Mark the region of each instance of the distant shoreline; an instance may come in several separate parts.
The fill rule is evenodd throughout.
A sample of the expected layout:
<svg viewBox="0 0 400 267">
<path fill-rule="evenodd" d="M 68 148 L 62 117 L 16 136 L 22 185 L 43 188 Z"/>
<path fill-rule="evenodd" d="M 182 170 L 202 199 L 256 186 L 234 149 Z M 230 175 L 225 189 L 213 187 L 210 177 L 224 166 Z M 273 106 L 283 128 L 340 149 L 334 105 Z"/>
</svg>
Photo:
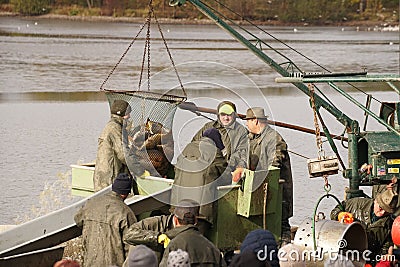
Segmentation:
<svg viewBox="0 0 400 267">
<path fill-rule="evenodd" d="M 123 17 L 101 16 L 75 16 L 51 14 L 47 14 L 38 16 L 21 16 L 17 14 L 5 12 L 0 12 L 0 16 L 18 17 L 28 19 L 50 19 L 61 20 L 80 21 L 103 22 L 140 23 L 145 23 L 145 18 L 141 17 Z M 399 22 L 390 23 L 381 21 L 367 21 L 358 21 L 336 22 L 322 24 L 302 23 L 285 23 L 278 21 L 253 21 L 251 22 L 257 25 L 278 26 L 299 26 L 338 27 L 358 27 L 362 28 L 381 27 L 387 27 L 389 26 L 394 27 L 399 26 Z M 216 23 L 208 19 L 180 19 L 162 18 L 158 18 L 158 21 L 163 24 L 171 24 L 194 25 L 212 25 Z M 238 21 L 239 24 L 247 24 L 246 20 L 242 22 Z"/>
</svg>

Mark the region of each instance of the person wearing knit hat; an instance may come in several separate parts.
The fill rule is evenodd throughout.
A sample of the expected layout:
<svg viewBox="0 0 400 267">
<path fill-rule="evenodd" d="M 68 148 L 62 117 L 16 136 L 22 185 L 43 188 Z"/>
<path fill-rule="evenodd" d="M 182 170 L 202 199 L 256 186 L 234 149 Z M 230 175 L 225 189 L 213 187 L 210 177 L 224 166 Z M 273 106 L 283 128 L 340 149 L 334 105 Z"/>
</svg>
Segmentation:
<svg viewBox="0 0 400 267">
<path fill-rule="evenodd" d="M 156 255 L 154 251 L 146 246 L 144 245 L 138 245 L 136 246 L 131 248 L 129 252 L 129 255 L 127 259 L 127 265 L 124 264 L 123 266 L 130 267 L 157 267 L 158 265 L 158 260 Z"/>
<path fill-rule="evenodd" d="M 206 137 L 210 138 L 214 143 L 217 148 L 222 151 L 225 147 L 222 141 L 220 132 L 217 129 L 213 128 L 209 128 L 203 132 L 203 136 Z"/>
<path fill-rule="evenodd" d="M 198 141 L 202 138 L 205 131 L 210 128 L 215 128 L 220 132 L 222 141 L 226 151 L 224 155 L 228 163 L 228 167 L 232 173 L 232 181 L 236 183 L 240 180 L 243 174 L 244 168 L 247 168 L 247 159 L 248 141 L 246 128 L 241 124 L 236 121 L 237 117 L 236 105 L 230 101 L 221 101 L 217 107 L 217 120 L 206 123 L 193 137 L 192 141 Z"/>
<path fill-rule="evenodd" d="M 393 242 L 391 238 L 391 227 L 393 223 L 393 219 L 392 215 L 398 202 L 398 194 L 391 189 L 387 189 L 387 190 L 377 195 L 375 199 L 361 197 L 357 197 L 346 200 L 336 206 L 331 212 L 330 216 L 332 220 L 338 220 L 339 217 L 343 217 L 343 213 L 350 213 L 354 220 L 363 224 L 366 230 L 368 243 L 368 249 L 371 253 L 368 258 L 375 259 L 376 255 L 387 255 L 389 247 L 393 245 Z"/>
<path fill-rule="evenodd" d="M 233 257 L 231 262 L 228 267 L 271 267 L 271 264 L 267 261 L 263 261 L 259 260 L 259 259 L 254 251 L 250 250 L 247 250 L 242 253 L 238 254 L 237 254 Z"/>
<path fill-rule="evenodd" d="M 118 175 L 120 173 L 130 173 L 125 157 L 125 153 L 127 145 L 127 140 L 124 141 L 123 134 L 126 130 L 126 125 L 125 121 L 130 118 L 131 107 L 130 107 L 129 103 L 123 100 L 114 100 L 110 107 L 111 117 L 110 119 L 102 131 L 98 139 L 98 145 L 93 178 L 94 188 L 95 192 L 99 191 L 104 188 L 112 184 L 114 180 Z M 138 172 L 143 173 L 144 171 L 140 164 L 136 163 L 131 160 L 130 164 L 134 164 L 138 166 L 131 166 L 131 168 Z"/>
<path fill-rule="evenodd" d="M 278 256 L 280 265 L 280 267 L 306 267 L 306 262 L 305 258 L 303 254 L 303 250 L 300 246 L 290 243 L 281 247 L 278 252 Z"/>
<path fill-rule="evenodd" d="M 175 227 L 161 235 L 158 238 L 159 243 L 164 245 L 165 248 L 162 259 L 159 266 L 164 267 L 168 266 L 168 259 L 171 252 L 180 249 L 188 252 L 190 260 L 190 264 L 194 266 L 202 266 L 203 264 L 209 266 L 226 266 L 226 264 L 219 249 L 209 240 L 200 233 L 198 227 L 196 226 L 198 213 L 198 203 L 190 199 L 180 200 L 173 213 L 175 215 L 172 217 Z"/>
<path fill-rule="evenodd" d="M 242 243 L 240 247 L 240 254 L 247 251 L 253 251 L 257 256 L 259 261 L 264 262 L 268 262 L 273 267 L 279 267 L 279 261 L 277 255 L 278 250 L 276 241 L 274 235 L 270 231 L 262 229 L 257 229 L 248 233 Z"/>
<path fill-rule="evenodd" d="M 188 252 L 184 251 L 185 250 L 177 249 L 179 250 L 172 251 L 169 253 L 167 262 L 167 266 L 170 267 L 190 267 L 190 260 Z"/>
<path fill-rule="evenodd" d="M 114 181 L 112 185 L 112 191 L 113 191 L 121 195 L 128 195 L 131 193 L 132 185 L 132 180 L 130 176 L 128 174 L 124 173 L 120 173 Z"/>
<path fill-rule="evenodd" d="M 84 267 L 101 266 L 108 266 L 113 265 L 122 266 L 128 255 L 130 245 L 123 242 L 123 237 L 126 233 L 131 225 L 137 222 L 136 216 L 130 207 L 128 207 L 124 201 L 131 191 L 132 181 L 128 174 L 122 172 L 114 180 L 112 187 L 112 191 L 103 194 L 99 194 L 88 200 L 78 211 L 74 217 L 74 220 L 77 226 L 82 229 Z"/>
</svg>

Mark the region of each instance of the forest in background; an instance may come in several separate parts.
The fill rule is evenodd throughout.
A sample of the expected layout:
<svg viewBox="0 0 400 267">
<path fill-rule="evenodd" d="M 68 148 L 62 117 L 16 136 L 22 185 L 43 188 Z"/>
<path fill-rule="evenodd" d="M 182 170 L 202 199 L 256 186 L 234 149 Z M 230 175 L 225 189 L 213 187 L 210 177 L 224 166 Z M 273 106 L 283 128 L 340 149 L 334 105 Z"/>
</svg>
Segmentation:
<svg viewBox="0 0 400 267">
<path fill-rule="evenodd" d="M 233 17 L 229 14 L 230 19 L 239 19 L 243 18 L 255 21 L 264 22 L 295 23 L 307 23 L 317 25 L 326 25 L 350 22 L 372 21 L 390 24 L 399 24 L 399 0 L 217 0 L 205 1 L 218 11 L 224 13 L 225 5 L 241 16 Z M 142 0 L 0 0 L 1 11 L 16 14 L 32 16 L 47 14 L 74 16 L 86 16 L 133 17 L 146 17 L 148 13 L 148 0 Z M 187 2 L 184 7 L 170 7 L 167 0 L 151 0 L 158 18 L 199 20 L 206 18 L 197 9 Z"/>
</svg>

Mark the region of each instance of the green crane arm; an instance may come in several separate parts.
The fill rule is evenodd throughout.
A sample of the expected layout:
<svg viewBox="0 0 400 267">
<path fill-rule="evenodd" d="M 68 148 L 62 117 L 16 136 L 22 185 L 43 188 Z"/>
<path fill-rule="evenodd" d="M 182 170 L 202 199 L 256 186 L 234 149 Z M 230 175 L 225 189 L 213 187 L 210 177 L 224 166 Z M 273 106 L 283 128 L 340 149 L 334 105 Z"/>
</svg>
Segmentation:
<svg viewBox="0 0 400 267">
<path fill-rule="evenodd" d="M 268 45 L 264 41 L 253 35 L 252 37 L 256 38 L 256 45 L 255 45 L 214 13 L 209 7 L 199 0 L 187 0 L 205 15 L 216 23 L 221 28 L 226 31 L 263 61 L 270 66 L 281 75 L 285 77 L 290 77 L 291 73 L 286 69 L 293 68 L 298 69 L 296 65 L 291 60 L 284 56 L 274 49 L 273 50 L 289 61 L 285 63 L 286 68 L 282 67 L 283 64 L 279 64 L 260 49 L 257 44 L 263 44 Z M 315 103 L 317 108 L 322 107 L 332 114 L 337 120 L 345 126 L 351 129 L 350 132 L 355 133 L 359 133 L 359 124 L 350 118 L 338 109 L 327 102 L 319 96 L 315 94 Z M 293 82 L 292 84 L 309 96 L 310 93 L 308 87 L 304 83 L 298 82 Z M 185 0 L 170 0 L 170 6 L 182 5 L 187 1 Z"/>
</svg>

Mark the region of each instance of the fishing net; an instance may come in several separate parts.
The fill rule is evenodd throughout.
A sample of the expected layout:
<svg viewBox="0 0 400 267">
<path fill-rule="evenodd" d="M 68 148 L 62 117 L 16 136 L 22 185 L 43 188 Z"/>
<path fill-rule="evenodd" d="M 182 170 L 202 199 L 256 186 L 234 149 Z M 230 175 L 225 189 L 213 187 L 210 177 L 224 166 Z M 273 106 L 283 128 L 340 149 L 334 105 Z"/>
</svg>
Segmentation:
<svg viewBox="0 0 400 267">
<path fill-rule="evenodd" d="M 173 179 L 173 167 L 171 163 L 174 155 L 174 143 L 172 131 L 173 121 L 177 106 L 181 103 L 186 100 L 186 97 L 180 96 L 156 93 L 145 91 L 121 91 L 105 90 L 110 107 L 116 99 L 127 101 L 131 107 L 130 118 L 124 121 L 123 134 L 126 161 L 131 172 L 136 175 L 141 175 L 146 169 L 153 176 L 169 178 Z"/>
<path fill-rule="evenodd" d="M 150 0 L 148 16 L 146 21 L 142 26 L 137 34 L 101 86 L 100 90 L 105 91 L 110 107 L 116 99 L 127 101 L 131 107 L 130 120 L 125 120 L 123 130 L 123 140 L 125 147 L 125 157 L 129 170 L 136 176 L 143 174 L 144 170 L 149 171 L 152 176 L 164 177 L 174 179 L 173 167 L 171 161 L 174 155 L 174 144 L 172 130 L 174 114 L 178 105 L 186 100 L 186 94 L 160 26 L 152 6 L 152 1 Z M 150 53 L 151 49 L 150 42 L 150 32 L 152 17 L 156 22 L 156 24 L 175 73 L 181 89 L 183 93 L 183 96 L 150 92 L 151 70 L 150 66 L 151 60 Z M 103 88 L 117 68 L 142 31 L 147 27 L 141 70 L 138 82 L 138 88 L 142 89 L 142 79 L 147 69 L 147 91 L 134 90 L 130 91 L 118 90 L 110 90 Z"/>
</svg>

